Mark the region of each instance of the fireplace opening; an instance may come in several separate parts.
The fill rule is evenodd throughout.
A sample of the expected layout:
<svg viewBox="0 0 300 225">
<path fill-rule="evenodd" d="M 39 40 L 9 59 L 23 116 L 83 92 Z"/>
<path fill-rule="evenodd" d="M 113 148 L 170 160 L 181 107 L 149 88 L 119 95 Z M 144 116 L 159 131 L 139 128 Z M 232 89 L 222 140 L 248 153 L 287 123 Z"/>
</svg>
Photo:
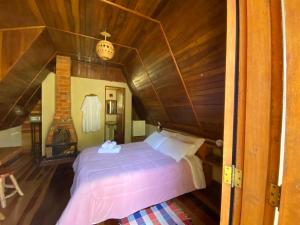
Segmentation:
<svg viewBox="0 0 300 225">
<path fill-rule="evenodd" d="M 62 144 L 69 143 L 70 141 L 70 134 L 69 130 L 63 127 L 61 128 L 56 128 L 56 130 L 54 131 L 52 143 L 54 145 L 59 144 L 57 145 Z"/>
<path fill-rule="evenodd" d="M 77 152 L 77 141 L 72 123 L 62 123 L 54 122 L 48 136 L 48 140 L 46 144 L 46 152 L 47 152 L 46 156 L 51 158 L 55 158 L 74 155 L 76 156 Z"/>
<path fill-rule="evenodd" d="M 55 157 L 55 155 L 66 154 L 66 152 L 64 152 L 70 148 L 70 145 L 69 147 L 71 136 L 69 130 L 63 127 L 60 128 L 56 128 L 53 135 L 52 144 L 52 153 Z"/>
</svg>

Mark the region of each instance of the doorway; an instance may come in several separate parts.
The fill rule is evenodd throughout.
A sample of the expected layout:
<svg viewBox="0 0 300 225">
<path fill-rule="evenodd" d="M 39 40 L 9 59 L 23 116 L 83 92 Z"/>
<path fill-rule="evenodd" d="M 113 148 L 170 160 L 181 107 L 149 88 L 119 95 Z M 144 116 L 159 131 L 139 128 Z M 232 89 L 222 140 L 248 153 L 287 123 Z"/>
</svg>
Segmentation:
<svg viewBox="0 0 300 225">
<path fill-rule="evenodd" d="M 118 144 L 122 144 L 124 143 L 125 135 L 125 89 L 123 88 L 118 87 L 106 86 L 105 89 L 105 140 L 113 140 L 117 142 Z"/>
</svg>

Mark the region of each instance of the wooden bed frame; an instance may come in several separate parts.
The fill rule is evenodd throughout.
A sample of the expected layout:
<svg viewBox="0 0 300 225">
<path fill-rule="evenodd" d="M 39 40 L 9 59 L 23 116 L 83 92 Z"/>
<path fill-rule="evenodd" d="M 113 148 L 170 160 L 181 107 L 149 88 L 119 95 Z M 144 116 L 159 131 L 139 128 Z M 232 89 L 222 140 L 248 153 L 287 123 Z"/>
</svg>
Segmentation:
<svg viewBox="0 0 300 225">
<path fill-rule="evenodd" d="M 205 176 L 206 184 L 208 186 L 211 184 L 213 176 L 213 167 L 222 165 L 222 157 L 220 157 L 214 156 L 214 149 L 219 148 L 219 149 L 221 148 L 215 145 L 217 144 L 215 144 L 210 141 L 205 141 L 205 143 L 201 146 L 196 154 L 202 161 L 203 163 L 203 168 Z"/>
<path fill-rule="evenodd" d="M 222 157 L 215 156 L 214 153 L 214 149 L 218 149 L 222 150 L 222 147 L 217 146 L 215 140 L 205 138 L 204 137 L 205 141 L 201 146 L 197 152 L 196 155 L 202 160 L 203 164 L 203 168 L 205 176 L 206 184 L 208 186 L 211 184 L 213 175 L 213 167 L 216 166 L 222 166 Z M 171 132 L 194 137 L 200 137 L 186 132 L 164 128 L 162 129 Z"/>
</svg>

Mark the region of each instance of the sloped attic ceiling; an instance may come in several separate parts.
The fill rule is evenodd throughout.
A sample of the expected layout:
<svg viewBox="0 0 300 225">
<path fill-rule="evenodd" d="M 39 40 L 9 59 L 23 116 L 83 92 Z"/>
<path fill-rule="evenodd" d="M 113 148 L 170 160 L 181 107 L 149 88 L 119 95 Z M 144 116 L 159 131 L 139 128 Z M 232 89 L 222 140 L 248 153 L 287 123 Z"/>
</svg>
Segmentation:
<svg viewBox="0 0 300 225">
<path fill-rule="evenodd" d="M 50 70 L 46 67 L 56 54 L 68 55 L 77 60 L 86 60 L 96 63 L 102 63 L 95 53 L 95 46 L 100 37 L 99 33 L 106 28 L 112 35 L 111 39 L 116 49 L 116 54 L 111 63 L 122 67 L 125 75 L 133 93 L 137 111 L 144 112 L 141 116 L 153 123 L 159 121 L 166 127 L 183 130 L 211 138 L 222 138 L 223 129 L 225 58 L 226 8 L 226 1 L 222 0 L 169 0 L 118 0 L 114 1 L 98 0 L 12 0 L 0 2 L 0 51 L 1 55 L 0 94 L 0 125 L 1 129 L 20 123 L 21 119 L 15 116 L 13 110 L 16 105 L 22 105 L 27 109 L 38 97 L 40 84 Z"/>
</svg>

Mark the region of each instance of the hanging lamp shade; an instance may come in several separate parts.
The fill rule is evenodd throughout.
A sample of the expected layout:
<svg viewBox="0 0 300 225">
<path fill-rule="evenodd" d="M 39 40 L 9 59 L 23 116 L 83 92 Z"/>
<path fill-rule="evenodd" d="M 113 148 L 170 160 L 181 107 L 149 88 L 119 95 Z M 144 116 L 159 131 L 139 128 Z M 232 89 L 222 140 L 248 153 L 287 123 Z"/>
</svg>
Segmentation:
<svg viewBox="0 0 300 225">
<path fill-rule="evenodd" d="M 111 42 L 107 41 L 106 39 L 111 36 L 110 34 L 105 31 L 100 33 L 102 34 L 101 35 L 105 37 L 105 40 L 102 40 L 97 43 L 96 48 L 96 52 L 99 57 L 104 60 L 109 60 L 113 58 L 114 54 L 114 48 Z"/>
</svg>

